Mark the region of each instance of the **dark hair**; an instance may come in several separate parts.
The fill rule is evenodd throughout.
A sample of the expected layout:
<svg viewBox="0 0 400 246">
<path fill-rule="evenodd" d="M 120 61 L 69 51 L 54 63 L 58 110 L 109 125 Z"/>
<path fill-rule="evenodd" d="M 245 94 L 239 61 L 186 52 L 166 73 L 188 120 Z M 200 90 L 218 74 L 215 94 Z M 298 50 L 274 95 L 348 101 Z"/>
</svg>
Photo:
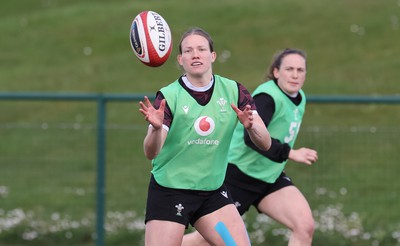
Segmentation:
<svg viewBox="0 0 400 246">
<path fill-rule="evenodd" d="M 269 68 L 268 73 L 266 76 L 266 80 L 275 80 L 278 78 L 275 78 L 274 73 L 274 69 L 280 69 L 280 67 L 282 63 L 283 58 L 291 54 L 297 54 L 301 56 L 306 60 L 307 60 L 307 56 L 305 52 L 301 50 L 289 48 L 287 48 L 283 50 L 276 53 L 273 58 L 271 64 Z"/>
<path fill-rule="evenodd" d="M 191 28 L 183 34 L 179 43 L 179 53 L 182 54 L 182 49 L 181 44 L 182 46 L 182 41 L 187 37 L 191 35 L 198 35 L 203 37 L 207 39 L 209 44 L 210 51 L 213 52 L 214 50 L 214 46 L 213 41 L 211 37 L 207 32 L 202 29 L 198 27 L 193 27 L 195 28 Z"/>
</svg>

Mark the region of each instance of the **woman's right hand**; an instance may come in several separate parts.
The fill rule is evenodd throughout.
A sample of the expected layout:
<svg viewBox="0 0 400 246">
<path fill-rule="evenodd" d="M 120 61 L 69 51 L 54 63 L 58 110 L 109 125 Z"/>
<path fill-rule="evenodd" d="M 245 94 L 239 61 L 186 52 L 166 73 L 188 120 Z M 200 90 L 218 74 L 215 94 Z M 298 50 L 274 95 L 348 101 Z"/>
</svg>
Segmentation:
<svg viewBox="0 0 400 246">
<path fill-rule="evenodd" d="M 164 98 L 161 102 L 159 109 L 155 109 L 151 103 L 147 96 L 144 97 L 144 102 L 140 101 L 139 103 L 141 108 L 139 110 L 144 116 L 145 120 L 149 122 L 155 129 L 159 129 L 162 127 L 164 116 L 165 103 L 166 103 Z"/>
</svg>

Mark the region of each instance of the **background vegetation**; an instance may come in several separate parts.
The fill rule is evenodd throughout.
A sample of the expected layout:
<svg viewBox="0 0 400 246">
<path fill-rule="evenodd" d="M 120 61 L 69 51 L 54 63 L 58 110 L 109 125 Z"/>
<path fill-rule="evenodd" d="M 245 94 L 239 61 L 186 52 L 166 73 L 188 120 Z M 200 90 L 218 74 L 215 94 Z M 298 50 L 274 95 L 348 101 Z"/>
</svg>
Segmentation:
<svg viewBox="0 0 400 246">
<path fill-rule="evenodd" d="M 175 60 L 180 35 L 190 26 L 201 26 L 213 36 L 218 56 L 213 72 L 238 80 L 251 90 L 264 80 L 265 72 L 272 55 L 278 50 L 288 47 L 305 49 L 308 54 L 308 77 L 304 89 L 308 95 L 399 95 L 400 39 L 400 2 L 396 0 L 379 1 L 373 0 L 318 0 L 298 1 L 292 0 L 270 1 L 254 0 L 186 1 L 67 0 L 15 1 L 3 0 L 0 9 L 0 92 L 50 92 L 141 93 L 151 96 L 161 87 L 175 80 L 181 74 Z M 1 100 L 0 106 L 0 245 L 93 245 L 95 227 L 96 183 L 96 104 L 92 102 L 51 102 L 11 101 Z M 310 201 L 317 223 L 314 245 L 400 245 L 400 220 L 397 207 L 399 194 L 398 167 L 400 105 L 350 104 L 309 104 L 297 146 L 308 146 L 319 150 L 321 160 L 310 168 L 290 163 L 287 171 Z M 142 142 L 147 125 L 137 111 L 138 103 L 114 102 L 107 105 L 107 124 L 106 237 L 107 245 L 142 245 L 143 218 L 150 164 L 142 154 Z M 129 29 L 133 18 L 142 10 L 153 10 L 161 14 L 168 22 L 172 30 L 174 47 L 171 57 L 161 68 L 150 68 L 143 65 L 134 57 L 129 42 Z M 257 215 L 254 209 L 245 217 L 254 245 L 284 245 L 288 232 L 266 217 Z"/>
</svg>

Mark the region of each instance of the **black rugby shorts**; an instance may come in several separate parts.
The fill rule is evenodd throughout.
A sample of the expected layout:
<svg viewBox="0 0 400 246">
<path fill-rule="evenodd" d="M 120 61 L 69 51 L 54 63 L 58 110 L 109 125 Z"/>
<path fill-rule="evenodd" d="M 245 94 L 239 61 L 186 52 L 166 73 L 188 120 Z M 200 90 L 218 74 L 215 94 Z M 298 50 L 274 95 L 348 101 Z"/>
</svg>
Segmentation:
<svg viewBox="0 0 400 246">
<path fill-rule="evenodd" d="M 290 178 L 283 172 L 274 183 L 267 183 L 249 176 L 241 171 L 237 166 L 232 164 L 228 164 L 227 175 L 226 173 L 225 183 L 240 214 L 243 215 L 249 209 L 252 204 L 257 210 L 258 205 L 263 198 L 272 193 L 278 190 L 288 186 L 294 185 Z"/>
<path fill-rule="evenodd" d="M 205 215 L 213 212 L 229 204 L 233 204 L 233 201 L 227 191 L 227 188 L 223 184 L 219 189 L 212 191 L 203 191 L 180 189 L 176 189 L 164 187 L 158 184 L 152 174 L 149 186 L 148 192 L 145 222 L 152 220 L 164 220 L 176 222 L 184 225 L 188 228 L 189 223 L 193 226 L 196 221 L 201 217 Z"/>
</svg>

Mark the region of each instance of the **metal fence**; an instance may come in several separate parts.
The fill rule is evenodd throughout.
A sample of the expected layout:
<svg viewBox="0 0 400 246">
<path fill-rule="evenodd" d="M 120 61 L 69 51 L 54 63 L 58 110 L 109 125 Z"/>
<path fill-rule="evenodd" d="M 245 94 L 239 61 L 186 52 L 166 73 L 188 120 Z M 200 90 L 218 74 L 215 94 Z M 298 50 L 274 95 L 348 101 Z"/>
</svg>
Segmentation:
<svg viewBox="0 0 400 246">
<path fill-rule="evenodd" d="M 144 94 L 107 94 L 85 93 L 5 93 L 0 93 L 0 101 L 4 102 L 29 102 L 33 101 L 42 102 L 49 104 L 53 104 L 56 102 L 67 102 L 78 103 L 87 102 L 94 103 L 96 108 L 94 128 L 96 132 L 96 147 L 95 151 L 96 159 L 96 219 L 95 234 L 94 238 L 97 246 L 105 245 L 105 206 L 106 200 L 105 196 L 106 186 L 106 170 L 107 160 L 106 156 L 107 152 L 106 144 L 108 140 L 106 139 L 107 123 L 107 105 L 110 103 L 117 103 L 136 102 L 143 99 Z M 308 103 L 317 105 L 326 104 L 332 105 L 343 104 L 386 105 L 400 105 L 400 96 L 308 96 Z M 311 135 L 316 128 L 310 129 Z M 3 114 L 8 111 L 3 107 Z M 0 124 L 5 123 L 0 120 Z"/>
</svg>

